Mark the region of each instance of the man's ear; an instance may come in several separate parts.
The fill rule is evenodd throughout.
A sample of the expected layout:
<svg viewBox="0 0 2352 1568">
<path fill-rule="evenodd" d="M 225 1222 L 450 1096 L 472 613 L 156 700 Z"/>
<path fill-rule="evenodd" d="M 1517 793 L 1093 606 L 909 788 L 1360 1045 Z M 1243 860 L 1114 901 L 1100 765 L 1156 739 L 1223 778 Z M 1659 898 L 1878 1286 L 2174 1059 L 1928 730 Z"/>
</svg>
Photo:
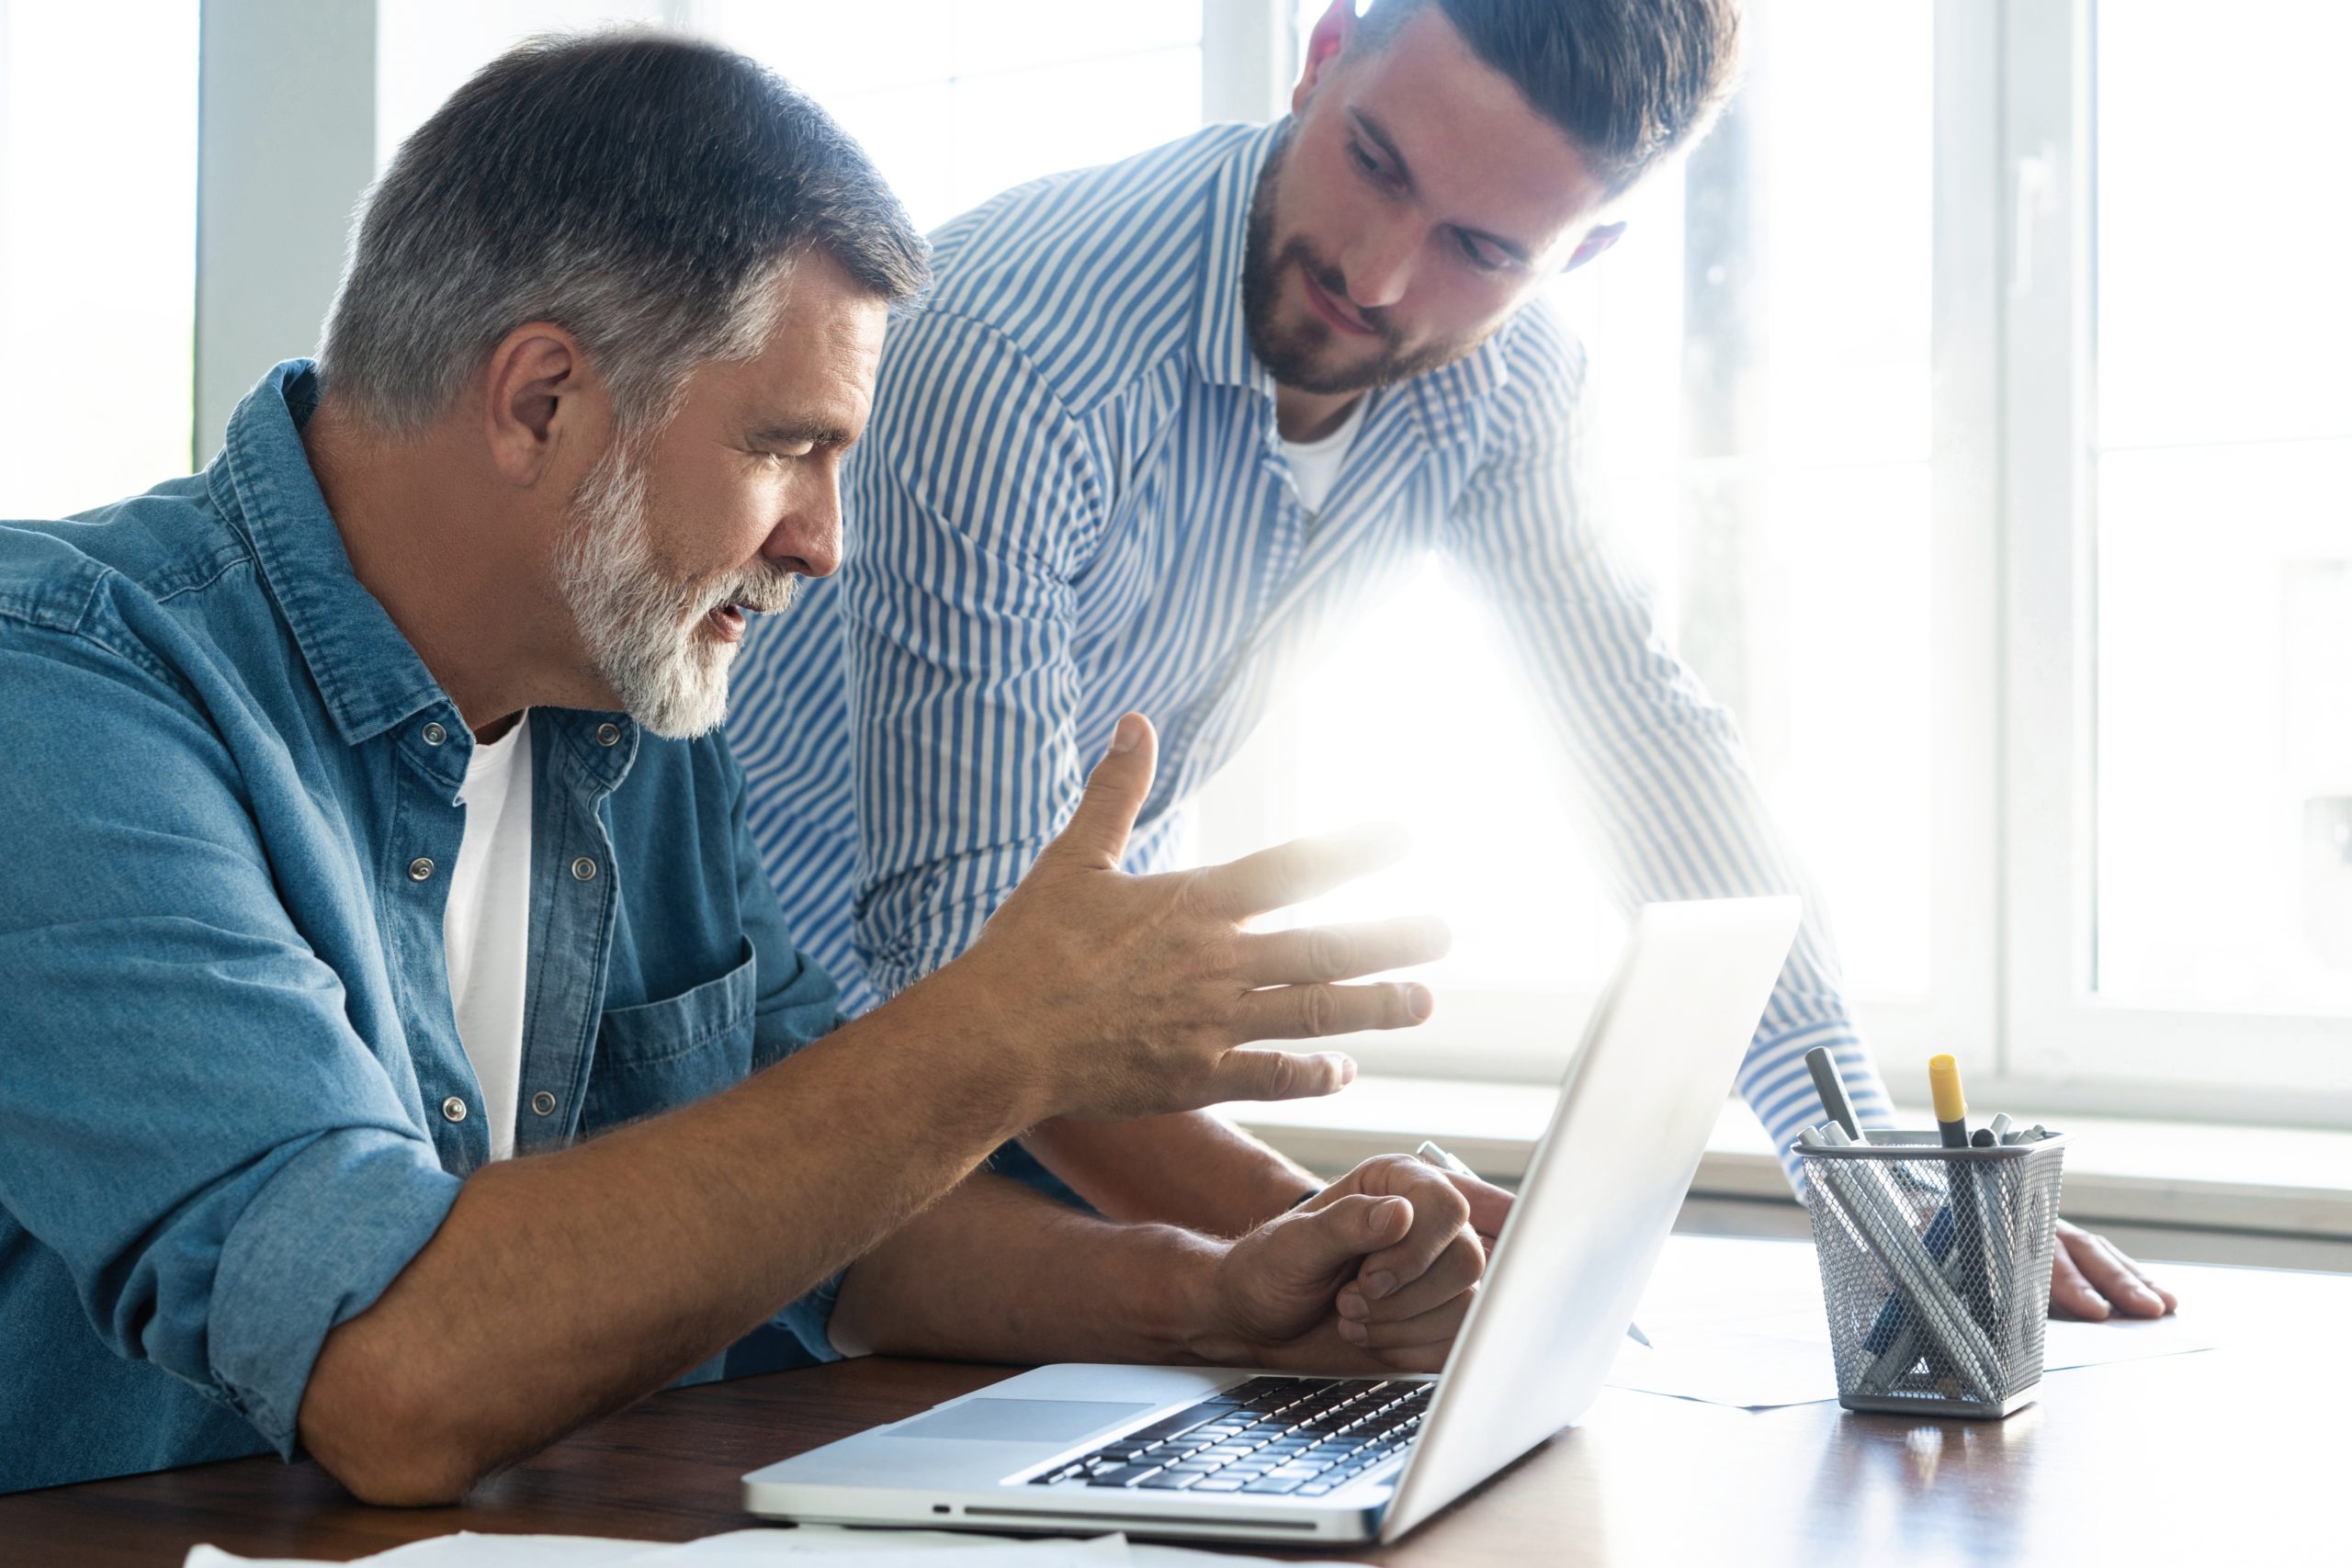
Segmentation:
<svg viewBox="0 0 2352 1568">
<path fill-rule="evenodd" d="M 484 434 L 494 468 L 509 484 L 526 488 L 538 482 L 566 440 L 593 448 L 598 444 L 585 426 L 600 423 L 605 413 L 601 390 L 589 373 L 584 351 L 569 332 L 550 322 L 534 322 L 514 329 L 493 349 L 485 366 Z"/>
<path fill-rule="evenodd" d="M 1344 51 L 1358 24 L 1355 0 L 1330 0 L 1323 15 L 1317 19 L 1306 42 L 1300 79 L 1295 88 L 1292 102 L 1293 114 L 1302 114 L 1317 81 L 1334 60 Z"/>
<path fill-rule="evenodd" d="M 1621 220 L 1597 226 L 1585 236 L 1562 269 L 1563 273 L 1575 270 L 1601 254 L 1617 242 L 1625 231 L 1626 223 Z"/>
</svg>

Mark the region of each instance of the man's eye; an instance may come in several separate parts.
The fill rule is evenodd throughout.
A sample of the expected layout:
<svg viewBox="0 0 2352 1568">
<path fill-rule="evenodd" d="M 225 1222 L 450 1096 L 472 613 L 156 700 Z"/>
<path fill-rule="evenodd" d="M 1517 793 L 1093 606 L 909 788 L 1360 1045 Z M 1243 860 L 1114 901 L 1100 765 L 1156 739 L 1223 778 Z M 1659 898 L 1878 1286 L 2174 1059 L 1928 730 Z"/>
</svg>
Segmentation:
<svg viewBox="0 0 2352 1568">
<path fill-rule="evenodd" d="M 1347 148 L 1349 155 L 1362 172 L 1369 176 L 1378 178 L 1382 172 L 1381 165 L 1357 143 L 1351 141 Z"/>
<path fill-rule="evenodd" d="M 1476 266 L 1484 271 L 1498 270 L 1505 263 L 1500 254 L 1467 233 L 1457 233 L 1457 243 L 1464 254 Z"/>
<path fill-rule="evenodd" d="M 763 455 L 771 458 L 779 460 L 801 458 L 808 456 L 814 449 L 813 444 L 805 443 L 791 446 L 769 448 Z"/>
</svg>

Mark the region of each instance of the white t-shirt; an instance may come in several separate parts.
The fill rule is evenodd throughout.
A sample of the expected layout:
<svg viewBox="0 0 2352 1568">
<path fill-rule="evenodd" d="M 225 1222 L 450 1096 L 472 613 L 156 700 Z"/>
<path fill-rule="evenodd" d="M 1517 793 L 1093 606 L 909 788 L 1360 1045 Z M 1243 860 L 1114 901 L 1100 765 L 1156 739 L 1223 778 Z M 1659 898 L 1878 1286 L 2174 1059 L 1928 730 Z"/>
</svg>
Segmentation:
<svg viewBox="0 0 2352 1568">
<path fill-rule="evenodd" d="M 1372 395 L 1361 395 L 1339 427 L 1327 436 L 1311 443 L 1296 443 L 1283 438 L 1281 445 L 1291 467 L 1294 482 L 1305 510 L 1310 514 L 1319 513 L 1336 483 L 1351 444 L 1362 425 Z"/>
<path fill-rule="evenodd" d="M 492 1159 L 514 1153 L 522 1051 L 532 840 L 532 757 L 527 712 L 503 738 L 488 745 L 475 744 L 459 798 L 465 808 L 463 833 L 445 911 L 445 941 L 450 991 L 459 1038 L 481 1084 Z"/>
</svg>

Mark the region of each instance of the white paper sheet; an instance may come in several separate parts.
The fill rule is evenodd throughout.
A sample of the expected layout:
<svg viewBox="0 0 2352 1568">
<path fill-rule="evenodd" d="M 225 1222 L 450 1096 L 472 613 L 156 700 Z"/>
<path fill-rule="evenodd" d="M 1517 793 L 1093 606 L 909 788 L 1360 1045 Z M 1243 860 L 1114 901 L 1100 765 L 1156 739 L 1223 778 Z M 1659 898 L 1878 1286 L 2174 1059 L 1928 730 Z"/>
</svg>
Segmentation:
<svg viewBox="0 0 2352 1568">
<path fill-rule="evenodd" d="M 1838 1393 L 1825 1320 L 1818 1309 L 1809 1313 L 1788 1313 L 1717 1326 L 1684 1323 L 1652 1333 L 1655 1349 L 1629 1343 L 1619 1353 L 1608 1381 L 1611 1386 L 1754 1409 L 1833 1400 Z M 2046 1325 L 2044 1369 L 2048 1371 L 2211 1349 L 2223 1342 L 2211 1323 L 2175 1315 L 2151 1320 L 2116 1318 L 2104 1323 L 2052 1321 Z"/>
</svg>

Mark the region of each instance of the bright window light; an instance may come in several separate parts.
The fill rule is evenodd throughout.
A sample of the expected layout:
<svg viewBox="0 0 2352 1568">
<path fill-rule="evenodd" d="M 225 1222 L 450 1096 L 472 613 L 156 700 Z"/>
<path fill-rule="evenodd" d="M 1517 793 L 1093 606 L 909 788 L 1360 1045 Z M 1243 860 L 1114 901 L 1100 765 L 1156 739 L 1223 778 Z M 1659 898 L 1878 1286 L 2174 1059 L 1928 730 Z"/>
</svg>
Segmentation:
<svg viewBox="0 0 2352 1568">
<path fill-rule="evenodd" d="M 2352 308 L 2344 299 L 2343 258 L 2352 251 L 2352 210 L 2333 197 L 2352 123 L 2338 65 L 2352 48 L 2352 10 L 2300 0 L 2250 0 L 2217 29 L 2207 7 L 2171 0 L 2100 6 L 2097 37 L 2097 656 L 2096 987 L 2102 998 L 2132 1006 L 2253 1011 L 2352 1011 Z"/>
<path fill-rule="evenodd" d="M 0 362 L 11 372 L 0 380 L 0 517 L 54 518 L 141 491 L 191 468 L 197 173 L 198 5 L 195 0 L 154 0 L 99 6 L 0 0 Z M 104 61 L 102 82 L 80 64 Z"/>
</svg>

